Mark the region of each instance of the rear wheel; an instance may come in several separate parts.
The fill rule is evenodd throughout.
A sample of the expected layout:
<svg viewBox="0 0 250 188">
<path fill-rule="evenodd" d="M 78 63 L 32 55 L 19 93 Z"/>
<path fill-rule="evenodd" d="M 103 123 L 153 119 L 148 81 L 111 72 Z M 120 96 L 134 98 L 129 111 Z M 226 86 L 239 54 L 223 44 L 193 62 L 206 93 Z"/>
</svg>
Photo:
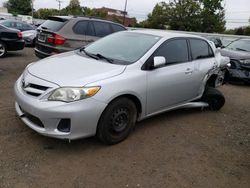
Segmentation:
<svg viewBox="0 0 250 188">
<path fill-rule="evenodd" d="M 137 110 L 135 104 L 130 100 L 126 98 L 119 98 L 110 103 L 103 113 L 100 119 L 98 124 L 97 135 L 100 140 L 106 144 L 116 144 L 126 139 L 133 128 L 135 124 L 137 115 Z"/>
<path fill-rule="evenodd" d="M 0 58 L 5 56 L 7 52 L 7 49 L 5 44 L 1 41 L 0 42 Z"/>
<path fill-rule="evenodd" d="M 224 105 L 225 103 L 225 99 L 223 95 L 220 91 L 216 89 L 211 87 L 207 87 L 205 91 L 201 100 L 208 103 L 209 104 L 209 108 L 212 110 L 216 110 L 216 111 L 221 109 Z"/>
</svg>

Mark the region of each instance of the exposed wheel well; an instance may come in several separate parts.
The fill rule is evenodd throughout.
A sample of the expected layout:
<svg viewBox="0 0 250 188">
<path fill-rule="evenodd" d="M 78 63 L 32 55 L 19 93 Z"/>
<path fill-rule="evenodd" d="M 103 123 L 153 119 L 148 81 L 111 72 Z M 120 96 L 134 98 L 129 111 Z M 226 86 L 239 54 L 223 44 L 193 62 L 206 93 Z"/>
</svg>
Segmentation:
<svg viewBox="0 0 250 188">
<path fill-rule="evenodd" d="M 136 106 L 138 115 L 142 113 L 142 106 L 140 101 L 135 95 L 129 94 L 123 94 L 125 95 L 121 95 L 113 99 L 110 103 L 113 101 L 123 97 L 127 98 L 134 102 L 134 103 Z"/>
<path fill-rule="evenodd" d="M 215 82 L 217 78 L 217 76 L 218 75 L 214 74 L 212 75 L 211 75 L 209 79 L 207 81 L 206 86 L 211 87 L 215 87 Z"/>
</svg>

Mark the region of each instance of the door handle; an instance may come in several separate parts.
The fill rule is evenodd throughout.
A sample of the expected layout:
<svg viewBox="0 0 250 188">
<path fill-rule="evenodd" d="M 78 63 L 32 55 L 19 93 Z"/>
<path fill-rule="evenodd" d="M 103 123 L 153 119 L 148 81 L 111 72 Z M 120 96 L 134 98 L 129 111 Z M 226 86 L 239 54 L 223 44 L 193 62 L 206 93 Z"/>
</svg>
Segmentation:
<svg viewBox="0 0 250 188">
<path fill-rule="evenodd" d="M 185 74 L 192 74 L 193 70 L 191 68 L 187 68 L 185 72 Z"/>
</svg>

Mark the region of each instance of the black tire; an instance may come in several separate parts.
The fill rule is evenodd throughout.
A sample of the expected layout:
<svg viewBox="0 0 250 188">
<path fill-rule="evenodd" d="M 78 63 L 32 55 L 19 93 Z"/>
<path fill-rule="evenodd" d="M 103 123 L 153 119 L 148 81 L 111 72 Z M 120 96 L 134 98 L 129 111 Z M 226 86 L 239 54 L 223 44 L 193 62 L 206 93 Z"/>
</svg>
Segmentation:
<svg viewBox="0 0 250 188">
<path fill-rule="evenodd" d="M 0 58 L 4 57 L 7 53 L 7 48 L 5 44 L 1 41 L 0 42 Z"/>
<path fill-rule="evenodd" d="M 104 111 L 99 120 L 97 131 L 97 136 L 103 143 L 111 145 L 116 144 L 126 139 L 131 131 L 132 131 L 136 121 L 137 115 L 137 110 L 135 105 L 132 101 L 127 98 L 118 98 L 110 103 L 106 109 Z"/>
<path fill-rule="evenodd" d="M 216 89 L 211 87 L 207 87 L 205 91 L 201 100 L 208 103 L 209 105 L 209 109 L 217 111 L 221 109 L 223 107 L 225 103 L 225 99 L 223 95 L 220 91 Z"/>
</svg>

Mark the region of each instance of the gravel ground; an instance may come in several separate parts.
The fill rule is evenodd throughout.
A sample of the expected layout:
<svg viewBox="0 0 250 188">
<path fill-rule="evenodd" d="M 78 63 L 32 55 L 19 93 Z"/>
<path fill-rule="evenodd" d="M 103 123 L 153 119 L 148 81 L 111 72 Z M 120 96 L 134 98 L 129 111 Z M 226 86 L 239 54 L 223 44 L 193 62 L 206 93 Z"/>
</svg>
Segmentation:
<svg viewBox="0 0 250 188">
<path fill-rule="evenodd" d="M 13 84 L 28 63 L 32 62 L 37 60 L 31 47 L 22 51 L 9 54 L 6 58 L 0 60 L 0 188 L 19 188 L 40 187 L 44 188 L 51 187 L 82 188 L 103 187 L 107 188 L 134 187 L 153 188 L 174 187 L 225 187 L 250 188 L 250 86 L 226 85 L 220 88 L 226 98 L 226 105 L 218 112 L 197 109 L 189 110 L 179 110 L 163 114 L 138 123 L 135 130 L 128 139 L 118 145 L 110 146 L 103 145 L 94 138 L 80 140 L 69 143 L 65 141 L 47 138 L 39 135 L 24 125 L 16 115 L 14 108 Z"/>
</svg>

